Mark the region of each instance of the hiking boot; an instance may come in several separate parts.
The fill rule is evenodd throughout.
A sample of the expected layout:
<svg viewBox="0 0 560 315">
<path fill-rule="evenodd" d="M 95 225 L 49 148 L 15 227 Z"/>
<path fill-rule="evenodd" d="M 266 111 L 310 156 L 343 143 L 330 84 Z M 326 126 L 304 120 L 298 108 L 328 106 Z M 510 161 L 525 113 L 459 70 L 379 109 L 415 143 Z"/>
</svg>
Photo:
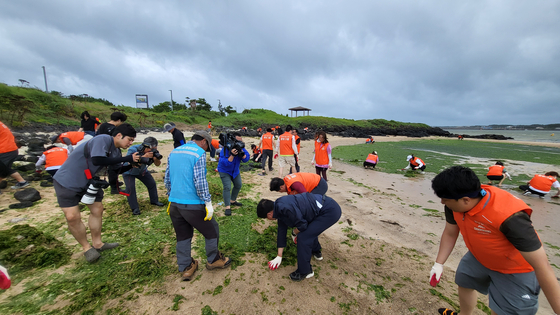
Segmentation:
<svg viewBox="0 0 560 315">
<path fill-rule="evenodd" d="M 101 252 L 105 250 L 113 249 L 119 246 L 119 243 L 104 243 L 101 248 L 97 249 L 95 249 L 99 252 Z"/>
<path fill-rule="evenodd" d="M 235 201 L 236 202 L 232 202 L 231 205 L 240 207 L 244 205 L 243 204 L 239 202 Z"/>
<path fill-rule="evenodd" d="M 532 194 L 530 191 L 526 191 L 522 194 L 525 196 L 528 196 Z"/>
<path fill-rule="evenodd" d="M 231 216 L 232 213 L 230 208 L 226 208 L 228 209 L 225 209 L 225 215 L 227 216 Z"/>
<path fill-rule="evenodd" d="M 273 168 L 269 168 L 269 170 L 271 173 L 274 169 Z"/>
<path fill-rule="evenodd" d="M 99 259 L 100 258 L 100 254 L 94 247 L 91 248 L 85 252 L 84 253 L 85 258 L 87 262 L 92 263 Z"/>
<path fill-rule="evenodd" d="M 182 276 L 182 280 L 185 281 L 190 281 L 197 270 L 198 268 L 198 263 L 196 260 L 192 259 L 192 261 L 190 265 L 183 271 Z"/>
<path fill-rule="evenodd" d="M 17 183 L 13 186 L 11 186 L 11 189 L 19 189 L 29 186 L 29 182 L 27 181 L 23 181 L 25 182 L 19 182 Z"/>
<path fill-rule="evenodd" d="M 222 254 L 224 253 L 219 253 L 218 256 L 214 262 L 210 264 L 210 263 L 207 262 L 206 267 L 208 270 L 212 270 L 217 268 L 222 269 L 226 268 L 227 267 L 231 264 L 231 259 L 228 257 L 226 257 Z"/>
<path fill-rule="evenodd" d="M 119 194 L 119 190 L 117 189 L 111 189 L 111 194 L 114 195 L 118 195 Z"/>
<path fill-rule="evenodd" d="M 314 272 L 312 271 L 309 273 L 305 275 L 300 273 L 297 270 L 295 271 L 289 275 L 290 279 L 294 281 L 301 281 L 305 279 L 310 278 L 314 276 Z"/>
<path fill-rule="evenodd" d="M 440 308 L 439 310 L 438 308 L 438 313 L 442 315 L 458 315 L 458 313 L 453 311 L 453 310 L 446 308 Z"/>
<path fill-rule="evenodd" d="M 319 261 L 323 260 L 323 257 L 321 251 L 317 251 L 319 252 L 313 252 L 312 254 L 315 259 Z"/>
<path fill-rule="evenodd" d="M 139 208 L 135 208 L 137 209 L 133 209 L 132 212 L 133 215 L 139 215 L 141 214 L 141 210 L 140 212 Z"/>
<path fill-rule="evenodd" d="M 164 204 L 158 201 L 154 203 L 150 203 L 153 205 L 160 207 L 164 206 Z"/>
</svg>

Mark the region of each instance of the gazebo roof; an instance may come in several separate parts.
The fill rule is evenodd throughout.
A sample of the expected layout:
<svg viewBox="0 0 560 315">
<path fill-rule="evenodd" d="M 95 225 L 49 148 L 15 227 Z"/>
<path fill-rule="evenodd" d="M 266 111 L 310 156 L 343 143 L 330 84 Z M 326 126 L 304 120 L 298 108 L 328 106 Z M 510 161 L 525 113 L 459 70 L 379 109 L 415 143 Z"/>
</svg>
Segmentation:
<svg viewBox="0 0 560 315">
<path fill-rule="evenodd" d="M 290 108 L 289 109 L 289 110 L 298 111 L 311 111 L 311 109 L 299 106 L 298 107 Z"/>
</svg>

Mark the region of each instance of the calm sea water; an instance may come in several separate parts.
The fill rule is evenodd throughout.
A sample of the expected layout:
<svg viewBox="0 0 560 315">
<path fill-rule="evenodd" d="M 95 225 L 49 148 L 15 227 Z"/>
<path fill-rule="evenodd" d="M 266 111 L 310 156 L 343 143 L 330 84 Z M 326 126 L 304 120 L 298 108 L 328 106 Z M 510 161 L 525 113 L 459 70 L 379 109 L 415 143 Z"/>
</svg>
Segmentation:
<svg viewBox="0 0 560 315">
<path fill-rule="evenodd" d="M 475 130 L 453 129 L 444 129 L 454 134 L 464 134 L 476 136 L 476 135 L 491 134 L 502 135 L 507 137 L 511 137 L 518 141 L 545 142 L 560 143 L 560 130 L 547 130 L 549 131 L 541 130 Z"/>
</svg>

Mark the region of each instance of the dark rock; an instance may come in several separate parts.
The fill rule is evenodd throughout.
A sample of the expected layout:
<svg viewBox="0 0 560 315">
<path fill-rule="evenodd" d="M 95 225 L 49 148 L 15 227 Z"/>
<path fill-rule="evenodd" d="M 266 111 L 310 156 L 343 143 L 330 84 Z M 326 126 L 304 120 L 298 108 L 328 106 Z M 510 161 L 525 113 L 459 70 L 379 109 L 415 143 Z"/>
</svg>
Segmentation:
<svg viewBox="0 0 560 315">
<path fill-rule="evenodd" d="M 26 156 L 25 159 L 26 162 L 30 162 L 35 163 L 37 162 L 39 158 L 37 156 L 29 155 L 31 156 Z"/>
<path fill-rule="evenodd" d="M 40 192 L 33 188 L 26 188 L 26 189 L 18 191 L 14 194 L 14 198 L 21 202 L 26 201 L 30 201 L 32 202 L 40 200 L 41 198 Z"/>
<path fill-rule="evenodd" d="M 31 201 L 22 201 L 21 203 L 17 203 L 9 205 L 9 208 L 12 209 L 18 209 L 27 208 L 33 206 L 34 203 Z"/>
<path fill-rule="evenodd" d="M 54 186 L 52 182 L 52 179 L 49 183 L 49 181 L 42 181 L 40 184 L 41 187 L 52 187 Z"/>
<path fill-rule="evenodd" d="M 35 164 L 31 163 L 27 164 L 23 164 L 17 167 L 17 170 L 20 171 L 24 172 L 31 171 L 35 169 Z"/>
<path fill-rule="evenodd" d="M 1 182 L 0 180 L 0 189 L 5 189 L 7 186 L 7 182 L 6 180 L 2 180 Z"/>
</svg>

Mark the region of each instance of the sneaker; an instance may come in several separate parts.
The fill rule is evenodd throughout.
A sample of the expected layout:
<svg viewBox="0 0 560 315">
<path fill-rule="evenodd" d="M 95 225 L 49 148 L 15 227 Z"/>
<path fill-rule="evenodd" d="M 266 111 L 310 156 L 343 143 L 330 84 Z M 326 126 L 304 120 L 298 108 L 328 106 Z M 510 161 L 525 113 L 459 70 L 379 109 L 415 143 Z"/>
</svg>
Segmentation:
<svg viewBox="0 0 560 315">
<path fill-rule="evenodd" d="M 225 215 L 227 216 L 231 216 L 232 213 L 230 208 L 226 208 L 228 209 L 225 209 Z"/>
<path fill-rule="evenodd" d="M 317 260 L 319 261 L 323 260 L 323 257 L 321 251 L 316 252 L 312 253 L 313 257 Z"/>
<path fill-rule="evenodd" d="M 545 196 L 540 195 L 539 198 L 541 199 L 545 199 Z"/>
<path fill-rule="evenodd" d="M 133 209 L 132 212 L 133 215 L 139 215 L 141 214 L 141 210 L 140 212 L 139 208 L 135 208 L 137 209 Z"/>
<path fill-rule="evenodd" d="M 530 191 L 526 191 L 522 194 L 525 196 L 528 196 L 532 194 Z"/>
<path fill-rule="evenodd" d="M 453 311 L 453 310 L 445 308 L 440 308 L 439 310 L 438 308 L 438 313 L 442 315 L 458 315 L 458 313 Z"/>
<path fill-rule="evenodd" d="M 274 169 L 273 168 L 269 168 L 269 170 L 271 173 Z"/>
<path fill-rule="evenodd" d="M 11 186 L 11 189 L 19 189 L 29 186 L 29 182 L 27 181 L 23 181 L 25 182 L 19 182 L 17 183 L 13 186 Z"/>
<path fill-rule="evenodd" d="M 101 248 L 95 249 L 99 252 L 103 252 L 101 251 L 113 249 L 119 246 L 119 243 L 104 243 Z"/>
<path fill-rule="evenodd" d="M 212 162 L 216 162 L 217 160 L 214 158 L 210 158 L 211 163 Z"/>
<path fill-rule="evenodd" d="M 266 176 L 267 174 L 263 172 L 264 173 L 260 173 L 257 175 L 262 176 Z"/>
<path fill-rule="evenodd" d="M 158 201 L 154 203 L 150 203 L 153 205 L 160 207 L 164 206 L 164 204 Z"/>
<path fill-rule="evenodd" d="M 96 260 L 100 258 L 100 254 L 96 249 L 92 247 L 88 251 L 84 252 L 84 256 L 87 262 L 92 263 L 96 261 Z"/>
<path fill-rule="evenodd" d="M 289 275 L 290 279 L 294 281 L 301 281 L 305 279 L 310 278 L 314 276 L 314 272 L 312 271 L 306 275 L 300 274 L 297 270 L 295 271 Z"/>
<path fill-rule="evenodd" d="M 182 274 L 182 280 L 185 281 L 190 281 L 197 270 L 198 268 L 198 263 L 196 260 L 192 259 L 192 261 L 190 265 L 186 268 Z"/>
<path fill-rule="evenodd" d="M 231 264 L 231 259 L 228 257 L 226 257 L 222 254 L 224 253 L 219 253 L 217 259 L 212 263 L 211 264 L 207 262 L 206 264 L 206 268 L 209 270 L 212 270 L 218 268 L 223 269 L 227 267 Z"/>
<path fill-rule="evenodd" d="M 231 205 L 240 207 L 244 205 L 243 204 L 239 202 L 235 201 L 236 202 L 232 202 Z"/>
</svg>

